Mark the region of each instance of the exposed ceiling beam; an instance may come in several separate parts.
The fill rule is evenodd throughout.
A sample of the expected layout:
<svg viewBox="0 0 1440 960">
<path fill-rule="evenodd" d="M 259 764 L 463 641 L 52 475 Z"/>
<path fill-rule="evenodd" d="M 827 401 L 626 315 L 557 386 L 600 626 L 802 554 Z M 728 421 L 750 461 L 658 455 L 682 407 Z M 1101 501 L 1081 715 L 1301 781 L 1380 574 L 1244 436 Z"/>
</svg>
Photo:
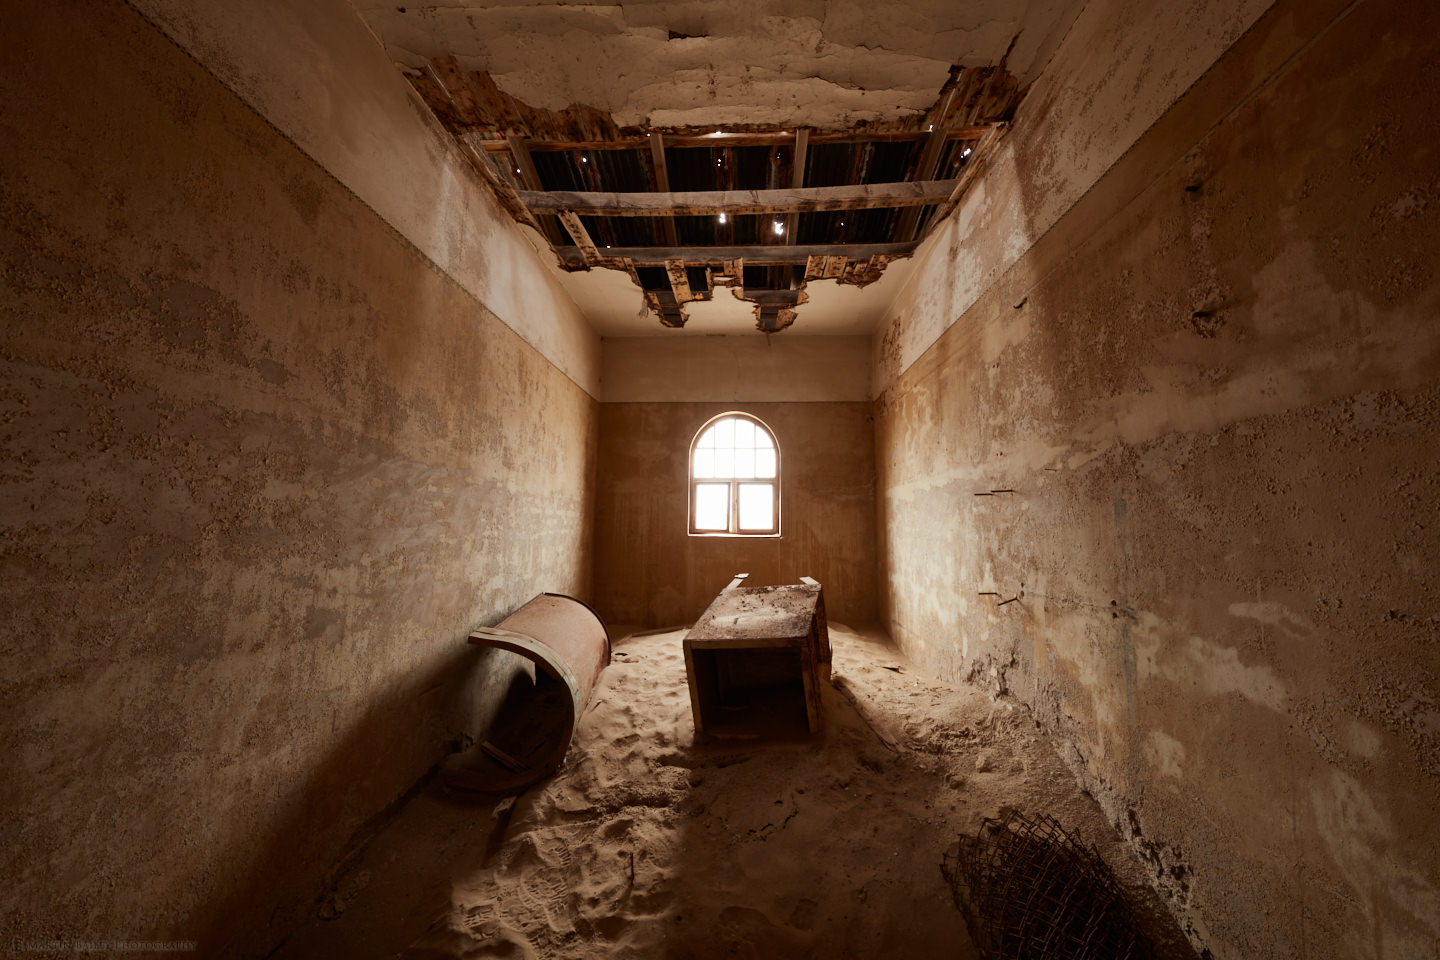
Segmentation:
<svg viewBox="0 0 1440 960">
<path fill-rule="evenodd" d="M 686 267 L 683 261 L 678 259 L 666 260 L 665 265 L 669 281 L 677 304 L 682 304 L 696 299 L 689 285 Z"/>
<path fill-rule="evenodd" d="M 814 256 L 807 261 L 805 276 L 806 280 L 819 279 L 829 279 L 841 277 L 848 262 L 845 257 L 835 256 Z"/>
<path fill-rule="evenodd" d="M 530 191 L 543 191 L 543 185 L 528 148 L 527 143 L 522 137 L 510 136 L 507 140 L 507 148 L 511 155 L 522 184 Z M 537 217 L 547 240 L 553 245 L 562 238 L 561 232 L 553 228 L 555 221 L 547 217 Z M 517 195 L 523 197 L 525 191 L 517 191 Z M 545 211 L 554 214 L 556 210 Z"/>
<path fill-rule="evenodd" d="M 763 146 L 779 146 L 793 143 L 796 134 L 787 132 L 765 133 L 750 133 L 741 132 L 697 135 L 665 134 L 665 145 L 672 148 L 687 148 Z M 568 141 L 556 140 L 526 140 L 529 150 L 539 152 L 570 150 L 622 150 L 645 149 L 658 133 L 645 137 L 629 137 L 611 140 Z M 842 131 L 825 133 L 813 132 L 808 135 L 810 144 L 913 141 L 926 138 L 931 134 L 923 130 L 902 131 Z M 990 129 L 987 125 L 954 128 L 944 131 L 946 139 L 977 140 Z M 503 152 L 509 149 L 507 139 L 478 140 L 490 152 Z"/>
<path fill-rule="evenodd" d="M 801 127 L 796 134 L 792 154 L 791 189 L 796 190 L 803 190 L 806 159 L 810 130 Z M 794 242 L 796 238 L 797 215 L 791 212 L 785 218 L 783 235 L 789 242 Z M 792 278 L 792 286 L 798 286 L 798 279 Z"/>
<path fill-rule="evenodd" d="M 802 128 L 796 132 L 793 148 L 791 188 L 796 190 L 804 187 L 804 177 L 810 131 L 806 128 Z"/>
<path fill-rule="evenodd" d="M 669 193 L 670 189 L 665 154 L 665 139 L 663 134 L 657 132 L 649 138 L 650 148 L 657 189 L 661 193 Z M 667 242 L 673 245 L 678 244 L 678 238 L 673 218 L 667 217 L 664 221 L 664 230 Z"/>
<path fill-rule="evenodd" d="M 675 216 L 725 214 L 736 215 L 920 206 L 945 202 L 954 190 L 958 180 L 925 181 L 766 190 L 703 191 L 662 193 L 592 193 L 530 190 L 520 192 L 519 197 L 533 213 L 550 213 L 560 210 L 571 210 L 590 216 Z"/>
<path fill-rule="evenodd" d="M 947 138 L 943 130 L 938 130 L 931 133 L 925 142 L 914 174 L 916 181 L 926 181 L 934 179 Z M 897 240 L 905 241 L 915 238 L 921 212 L 918 208 L 906 209 L 900 216 L 894 235 Z"/>
<path fill-rule="evenodd" d="M 797 306 L 799 291 L 795 289 L 784 290 L 746 289 L 744 293 L 744 299 L 762 305 L 772 305 Z"/>
<path fill-rule="evenodd" d="M 945 95 L 932 116 L 933 121 L 911 178 L 917 181 L 934 179 L 938 169 L 944 148 L 949 138 L 948 128 L 943 125 L 956 94 L 956 88 L 952 87 Z M 907 209 L 898 218 L 894 235 L 895 239 L 905 241 L 915 239 L 921 214 L 920 209 Z M 942 125 L 940 129 L 934 129 L 937 123 Z"/>
<path fill-rule="evenodd" d="M 563 210 L 558 213 L 560 221 L 581 253 L 587 266 L 594 266 L 599 262 L 600 256 L 596 246 L 583 225 L 578 215 L 572 211 Z"/>
<path fill-rule="evenodd" d="M 909 256 L 919 243 L 912 241 L 903 243 L 719 246 L 667 247 L 624 247 L 600 251 L 602 261 L 614 261 L 618 267 L 625 258 L 640 266 L 664 266 L 667 261 L 678 260 L 688 265 L 713 264 L 742 258 L 747 264 L 759 265 L 807 264 L 812 256 L 833 256 L 856 260 L 866 260 L 877 255 L 891 258 Z M 556 247 L 556 252 L 562 260 L 572 263 L 584 262 L 583 252 L 577 247 Z"/>
<path fill-rule="evenodd" d="M 529 144 L 523 138 L 516 136 L 509 136 L 506 142 L 506 148 L 511 153 L 523 182 L 529 191 L 543 191 L 544 188 L 530 153 Z"/>
</svg>

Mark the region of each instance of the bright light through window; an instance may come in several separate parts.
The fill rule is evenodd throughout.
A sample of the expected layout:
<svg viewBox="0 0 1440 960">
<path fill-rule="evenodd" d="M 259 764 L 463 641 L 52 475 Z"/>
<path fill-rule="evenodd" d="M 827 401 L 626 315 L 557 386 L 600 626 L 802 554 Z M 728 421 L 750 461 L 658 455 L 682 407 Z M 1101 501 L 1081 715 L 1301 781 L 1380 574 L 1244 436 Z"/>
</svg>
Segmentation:
<svg viewBox="0 0 1440 960">
<path fill-rule="evenodd" d="M 730 484 L 700 483 L 695 486 L 695 525 L 697 529 L 708 531 L 727 531 L 730 494 Z"/>
<path fill-rule="evenodd" d="M 692 533 L 720 533 L 752 535 L 772 535 L 779 532 L 778 449 L 768 428 L 754 418 L 740 414 L 728 414 L 707 423 L 694 442 L 691 455 L 691 494 L 690 529 Z"/>
<path fill-rule="evenodd" d="M 742 531 L 771 530 L 773 525 L 773 485 L 768 483 L 741 483 L 739 487 L 739 529 Z"/>
</svg>

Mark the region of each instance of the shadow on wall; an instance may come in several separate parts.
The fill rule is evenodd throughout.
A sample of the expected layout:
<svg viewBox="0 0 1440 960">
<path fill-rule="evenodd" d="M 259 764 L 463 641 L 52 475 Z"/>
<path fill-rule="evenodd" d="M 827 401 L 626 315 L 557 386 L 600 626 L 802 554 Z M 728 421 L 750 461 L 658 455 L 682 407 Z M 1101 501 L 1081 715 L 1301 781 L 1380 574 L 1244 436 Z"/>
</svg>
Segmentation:
<svg viewBox="0 0 1440 960">
<path fill-rule="evenodd" d="M 464 632 L 536 588 L 576 590 L 585 582 L 595 402 L 125 4 L 32 6 L 17 22 L 7 86 L 1 211 L 16 230 L 0 234 L 0 282 L 19 322 L 4 326 L 7 418 L 3 498 L 22 515 L 5 541 L 0 603 L 7 611 L 3 741 L 17 768 L 0 781 L 6 835 L 0 865 L 12 885 L 9 935 L 200 938 L 206 952 L 262 953 L 306 902 L 353 834 L 429 769 L 479 694 L 461 681 L 477 667 Z M 106 80 L 105 97 L 66 64 L 77 58 Z M 475 392 L 476 380 L 507 382 L 511 390 Z"/>
<path fill-rule="evenodd" d="M 268 821 L 212 858 L 217 863 L 244 865 L 230 895 L 200 909 L 178 929 L 178 935 L 199 941 L 201 953 L 208 956 L 265 956 L 301 923 L 326 909 L 353 856 L 393 817 L 398 807 L 426 785 L 445 754 L 463 750 L 492 720 L 513 677 L 523 672 L 523 659 L 509 652 L 460 644 L 430 667 L 368 705 L 356 723 L 327 752 L 305 768 L 298 784 L 276 787 Z M 409 765 L 422 772 L 414 784 L 376 811 L 374 788 L 390 781 L 396 752 L 412 751 L 416 736 L 396 720 L 416 716 L 426 726 L 423 739 L 439 745 L 434 757 L 414 757 Z M 314 823 L 350 824 L 352 833 L 338 858 L 326 837 L 313 837 Z M 465 717 L 458 728 L 444 718 Z"/>
</svg>

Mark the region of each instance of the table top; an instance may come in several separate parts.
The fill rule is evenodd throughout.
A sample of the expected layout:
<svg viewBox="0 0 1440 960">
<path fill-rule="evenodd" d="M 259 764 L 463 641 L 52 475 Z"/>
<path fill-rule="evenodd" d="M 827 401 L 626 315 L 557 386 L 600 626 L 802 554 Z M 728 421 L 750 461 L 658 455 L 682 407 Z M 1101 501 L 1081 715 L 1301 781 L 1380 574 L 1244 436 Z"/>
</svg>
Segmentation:
<svg viewBox="0 0 1440 960">
<path fill-rule="evenodd" d="M 748 647 L 771 646 L 792 646 L 802 644 L 812 631 L 821 589 L 819 584 L 756 587 L 732 587 L 719 593 L 685 637 L 685 643 L 719 647 L 738 644 Z"/>
</svg>

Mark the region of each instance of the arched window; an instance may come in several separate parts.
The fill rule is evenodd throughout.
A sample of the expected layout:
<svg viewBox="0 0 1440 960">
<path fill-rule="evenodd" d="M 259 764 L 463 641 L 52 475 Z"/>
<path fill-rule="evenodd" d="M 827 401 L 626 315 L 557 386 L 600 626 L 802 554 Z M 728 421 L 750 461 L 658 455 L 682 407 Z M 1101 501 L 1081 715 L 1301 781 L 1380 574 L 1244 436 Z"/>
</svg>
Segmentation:
<svg viewBox="0 0 1440 960">
<path fill-rule="evenodd" d="M 713 419 L 700 430 L 692 444 L 690 458 L 690 533 L 697 534 L 774 535 L 780 532 L 779 451 L 771 431 L 756 418 L 741 413 L 727 413 Z"/>
</svg>

